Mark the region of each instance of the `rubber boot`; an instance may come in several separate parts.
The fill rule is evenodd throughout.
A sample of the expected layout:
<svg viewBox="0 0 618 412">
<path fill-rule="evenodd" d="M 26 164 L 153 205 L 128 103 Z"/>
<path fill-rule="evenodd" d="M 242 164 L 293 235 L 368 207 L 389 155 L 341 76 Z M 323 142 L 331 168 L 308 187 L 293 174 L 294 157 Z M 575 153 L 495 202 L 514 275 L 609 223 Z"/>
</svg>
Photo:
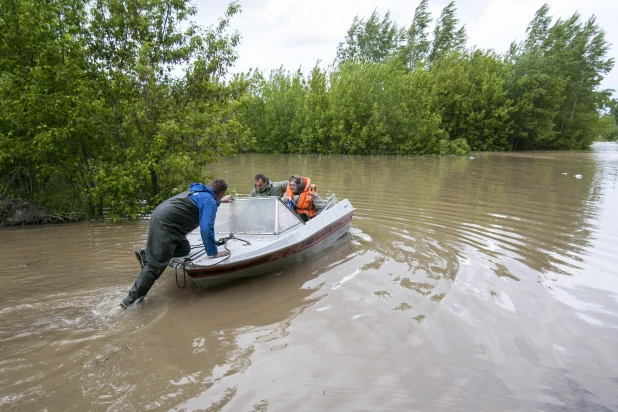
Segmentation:
<svg viewBox="0 0 618 412">
<path fill-rule="evenodd" d="M 130 290 L 127 297 L 121 302 L 124 306 L 128 307 L 140 301 L 144 298 L 165 269 L 166 268 L 158 269 L 146 264 L 139 276 Z"/>
</svg>

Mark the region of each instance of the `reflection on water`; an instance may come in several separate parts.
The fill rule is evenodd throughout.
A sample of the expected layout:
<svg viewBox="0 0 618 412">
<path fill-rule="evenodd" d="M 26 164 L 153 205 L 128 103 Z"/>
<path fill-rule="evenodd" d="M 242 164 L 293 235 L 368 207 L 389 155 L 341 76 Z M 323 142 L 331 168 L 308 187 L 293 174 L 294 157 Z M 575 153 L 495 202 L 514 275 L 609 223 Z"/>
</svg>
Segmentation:
<svg viewBox="0 0 618 412">
<path fill-rule="evenodd" d="M 145 243 L 147 222 L 122 224 L 94 223 L 4 229 L 0 231 L 3 292 L 0 297 L 0 410 L 259 410 L 618 410 L 617 254 L 618 250 L 618 145 L 596 144 L 591 152 L 479 154 L 463 158 L 240 155 L 210 166 L 208 172 L 226 179 L 240 195 L 250 192 L 253 175 L 260 173 L 281 181 L 293 174 L 309 175 L 323 198 L 334 192 L 339 199 L 348 198 L 357 209 L 350 232 L 328 250 L 303 263 L 264 276 L 205 291 L 192 286 L 178 290 L 172 269 L 162 276 L 140 308 L 119 313 L 114 309 L 139 272 L 132 250 Z"/>
</svg>

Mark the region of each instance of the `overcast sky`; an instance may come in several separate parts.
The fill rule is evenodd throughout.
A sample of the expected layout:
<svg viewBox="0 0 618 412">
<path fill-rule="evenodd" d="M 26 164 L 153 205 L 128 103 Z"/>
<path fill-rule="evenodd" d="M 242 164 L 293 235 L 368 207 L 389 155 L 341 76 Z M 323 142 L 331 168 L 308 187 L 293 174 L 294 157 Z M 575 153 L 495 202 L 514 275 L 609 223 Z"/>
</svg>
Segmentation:
<svg viewBox="0 0 618 412">
<path fill-rule="evenodd" d="M 409 27 L 419 0 L 241 0 L 242 13 L 233 17 L 231 27 L 242 34 L 242 43 L 237 50 L 240 56 L 233 71 L 246 71 L 254 67 L 267 73 L 281 66 L 290 71 L 302 68 L 304 74 L 308 73 L 318 60 L 328 65 L 334 60 L 339 42 L 343 41 L 354 17 L 368 18 L 376 7 L 382 17 L 390 9 L 391 19 L 401 26 Z M 551 17 L 565 19 L 578 11 L 584 20 L 595 14 L 597 24 L 605 30 L 610 49 L 608 56 L 616 59 L 618 44 L 618 0 L 456 0 L 457 14 L 461 24 L 465 24 L 468 37 L 467 45 L 485 49 L 492 49 L 499 53 L 506 52 L 511 42 L 524 40 L 526 27 L 533 18 L 536 11 L 545 3 L 549 4 Z M 206 26 L 214 23 L 223 15 L 229 0 L 193 0 L 198 8 L 197 23 Z M 445 0 L 429 0 L 429 9 L 435 21 L 449 1 Z M 618 68 L 615 67 L 602 83 L 602 87 L 618 90 Z"/>
</svg>

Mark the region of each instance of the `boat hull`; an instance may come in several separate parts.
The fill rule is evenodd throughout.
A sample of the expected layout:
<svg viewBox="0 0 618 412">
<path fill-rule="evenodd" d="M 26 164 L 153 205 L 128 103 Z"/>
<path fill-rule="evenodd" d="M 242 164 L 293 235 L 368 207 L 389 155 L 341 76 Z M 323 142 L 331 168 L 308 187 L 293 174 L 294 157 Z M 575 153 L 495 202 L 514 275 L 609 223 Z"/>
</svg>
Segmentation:
<svg viewBox="0 0 618 412">
<path fill-rule="evenodd" d="M 235 280 L 269 273 L 294 264 L 313 255 L 330 246 L 338 239 L 344 235 L 349 229 L 352 218 L 352 212 L 334 221 L 307 238 L 282 248 L 242 262 L 223 262 L 215 266 L 199 267 L 186 267 L 187 274 L 197 285 L 203 288 L 212 288 Z"/>
</svg>

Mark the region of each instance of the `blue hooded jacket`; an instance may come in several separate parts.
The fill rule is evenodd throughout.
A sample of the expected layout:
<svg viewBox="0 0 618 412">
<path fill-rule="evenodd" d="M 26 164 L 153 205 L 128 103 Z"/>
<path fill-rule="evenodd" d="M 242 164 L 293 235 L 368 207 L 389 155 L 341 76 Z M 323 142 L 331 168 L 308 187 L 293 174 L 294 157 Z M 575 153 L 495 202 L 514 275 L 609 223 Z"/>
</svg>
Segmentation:
<svg viewBox="0 0 618 412">
<path fill-rule="evenodd" d="M 212 256 L 218 253 L 214 232 L 214 225 L 217 209 L 220 203 L 216 199 L 216 195 L 211 187 L 200 183 L 191 183 L 189 190 L 195 192 L 188 196 L 197 206 L 199 213 L 199 221 L 200 231 L 203 243 L 208 256 Z"/>
</svg>

